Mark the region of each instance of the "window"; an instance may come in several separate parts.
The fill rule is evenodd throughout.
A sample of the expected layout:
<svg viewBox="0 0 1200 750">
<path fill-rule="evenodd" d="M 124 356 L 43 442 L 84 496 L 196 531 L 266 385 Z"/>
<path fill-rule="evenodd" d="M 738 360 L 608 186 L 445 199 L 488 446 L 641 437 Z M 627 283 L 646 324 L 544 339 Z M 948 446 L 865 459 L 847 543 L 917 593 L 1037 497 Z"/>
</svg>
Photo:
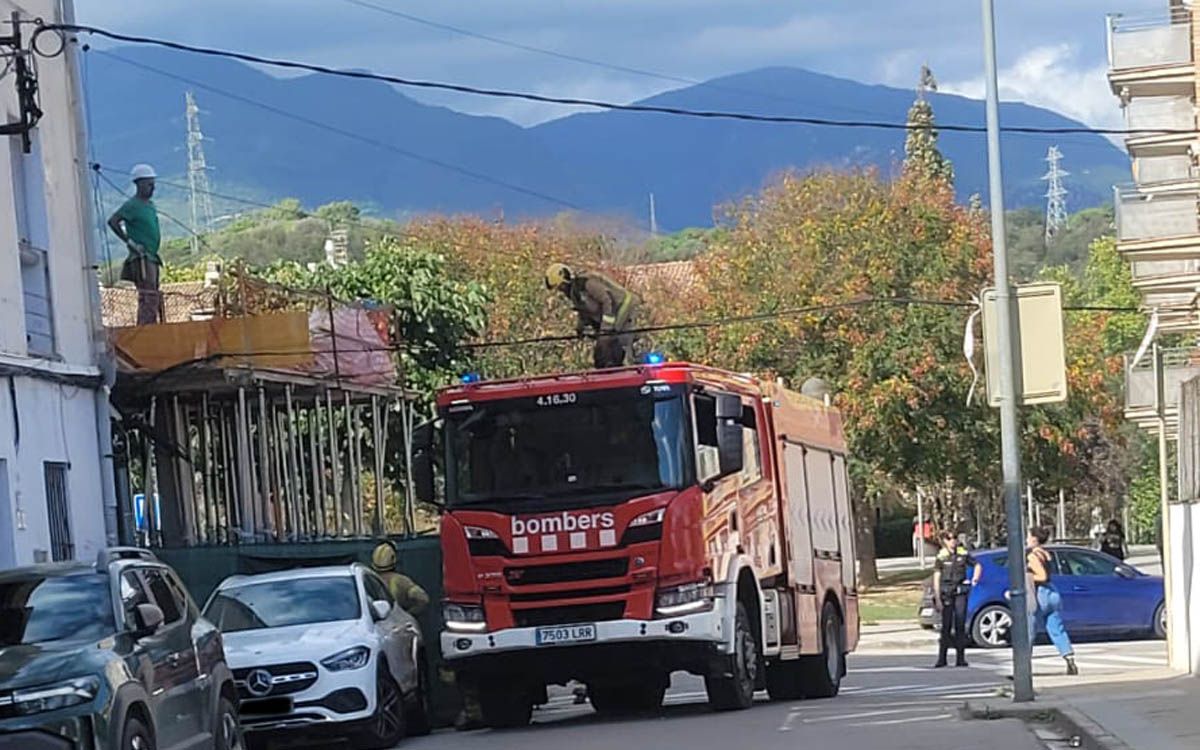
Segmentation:
<svg viewBox="0 0 1200 750">
<path fill-rule="evenodd" d="M 387 586 L 375 575 L 368 574 L 364 576 L 364 585 L 368 598 L 372 601 L 385 601 L 391 604 L 395 603 L 393 598 Z"/>
<path fill-rule="evenodd" d="M 1085 576 L 1114 576 L 1117 566 L 1116 562 L 1102 556 L 1080 551 L 1071 550 L 1058 552 L 1064 575 Z"/>
<path fill-rule="evenodd" d="M 10 162 L 12 166 L 18 250 L 20 261 L 25 323 L 28 353 L 35 356 L 52 357 L 55 353 L 55 343 L 49 267 L 49 225 L 45 194 L 45 183 L 40 144 L 34 132 L 30 154 L 23 153 L 20 139 L 11 139 Z"/>
<path fill-rule="evenodd" d="M 743 428 L 743 455 L 744 459 L 741 477 L 743 486 L 754 484 L 763 477 L 760 439 L 757 432 L 755 414 L 752 406 L 743 406 L 742 422 Z"/>
<path fill-rule="evenodd" d="M 172 590 L 173 596 L 181 612 L 189 614 L 195 617 L 198 610 L 188 594 L 186 589 L 173 571 L 167 570 L 166 575 L 168 584 Z"/>
<path fill-rule="evenodd" d="M 87 574 L 47 576 L 33 574 L 7 578 L 0 583 L 0 648 L 18 645 L 30 645 L 59 641 L 75 641 L 98 640 L 112 634 L 115 628 L 108 576 L 91 573 Z M 43 649 L 35 649 L 30 656 Z"/>
<path fill-rule="evenodd" d="M 220 591 L 205 610 L 205 617 L 224 632 L 233 632 L 307 624 L 357 620 L 362 614 L 357 586 L 353 577 L 347 575 L 281 580 L 273 580 L 236 586 Z"/>
<path fill-rule="evenodd" d="M 698 446 L 719 447 L 717 434 L 716 401 L 712 396 L 705 394 L 697 394 L 694 399 L 693 404 Z"/>
<path fill-rule="evenodd" d="M 52 561 L 65 561 L 73 559 L 74 553 L 67 490 L 67 477 L 68 465 L 60 462 L 45 462 L 44 467 L 44 480 L 51 548 Z"/>
<path fill-rule="evenodd" d="M 164 625 L 170 625 L 182 619 L 183 612 L 164 571 L 156 568 L 147 568 L 142 571 L 154 601 L 164 613 Z"/>
<path fill-rule="evenodd" d="M 120 588 L 121 604 L 125 622 L 127 627 L 138 624 L 136 613 L 138 605 L 150 603 L 150 599 L 141 580 L 134 571 L 126 571 L 121 575 Z"/>
</svg>

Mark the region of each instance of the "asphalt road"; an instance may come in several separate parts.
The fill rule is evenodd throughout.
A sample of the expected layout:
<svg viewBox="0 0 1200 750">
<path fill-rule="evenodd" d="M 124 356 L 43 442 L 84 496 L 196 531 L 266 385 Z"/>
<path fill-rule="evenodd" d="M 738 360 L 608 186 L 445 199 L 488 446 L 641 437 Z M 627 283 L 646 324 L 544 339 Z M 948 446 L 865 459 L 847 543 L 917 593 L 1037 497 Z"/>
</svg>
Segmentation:
<svg viewBox="0 0 1200 750">
<path fill-rule="evenodd" d="M 763 750 L 804 747 L 826 747 L 841 750 L 958 750 L 962 748 L 1008 750 L 1044 748 L 1020 722 L 1006 720 L 984 722 L 960 719 L 959 709 L 967 699 L 993 697 L 1006 683 L 993 662 L 979 668 L 931 670 L 931 654 L 853 655 L 841 696 L 828 700 L 771 703 L 764 694 L 750 711 L 714 714 L 706 707 L 702 681 L 687 675 L 675 677 L 662 715 L 620 720 L 601 720 L 588 705 L 575 706 L 565 694 L 535 712 L 535 725 L 521 731 L 460 733 L 444 732 L 428 738 L 407 740 L 403 746 L 417 750 L 510 750 L 612 750 L 620 748 Z"/>
</svg>

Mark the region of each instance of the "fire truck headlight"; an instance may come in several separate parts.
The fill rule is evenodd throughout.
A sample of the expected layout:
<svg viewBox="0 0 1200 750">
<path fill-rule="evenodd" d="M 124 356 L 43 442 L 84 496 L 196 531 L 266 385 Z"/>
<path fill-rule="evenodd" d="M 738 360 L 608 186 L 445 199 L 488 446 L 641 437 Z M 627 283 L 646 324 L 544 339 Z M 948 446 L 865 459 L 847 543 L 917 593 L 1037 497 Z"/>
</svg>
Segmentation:
<svg viewBox="0 0 1200 750">
<path fill-rule="evenodd" d="M 488 528 L 472 526 L 465 526 L 464 531 L 466 536 L 469 540 L 498 539 L 499 535 L 494 531 Z"/>
<path fill-rule="evenodd" d="M 467 605 L 446 602 L 443 606 L 443 617 L 446 629 L 451 632 L 480 633 L 486 631 L 487 627 L 483 607 L 475 605 Z"/>
<path fill-rule="evenodd" d="M 665 517 L 666 508 L 664 507 L 642 514 L 629 523 L 629 528 L 635 528 L 655 525 L 662 523 Z"/>
<path fill-rule="evenodd" d="M 700 582 L 659 590 L 656 599 L 656 614 L 662 617 L 671 617 L 711 610 L 714 602 L 715 592 L 711 584 L 707 582 Z"/>
</svg>

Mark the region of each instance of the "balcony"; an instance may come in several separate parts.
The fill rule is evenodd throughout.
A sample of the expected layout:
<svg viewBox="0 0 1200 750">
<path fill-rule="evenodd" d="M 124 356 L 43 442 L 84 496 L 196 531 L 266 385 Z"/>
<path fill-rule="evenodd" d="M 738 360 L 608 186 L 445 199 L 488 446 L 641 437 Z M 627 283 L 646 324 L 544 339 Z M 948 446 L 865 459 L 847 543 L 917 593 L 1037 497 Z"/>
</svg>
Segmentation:
<svg viewBox="0 0 1200 750">
<path fill-rule="evenodd" d="M 1135 132 L 1126 139 L 1126 144 L 1132 156 L 1170 156 L 1179 158 L 1188 156 L 1188 146 L 1195 142 L 1196 112 L 1192 96 L 1150 96 L 1130 98 L 1124 106 L 1126 128 Z M 1139 178 L 1139 182 L 1147 181 Z"/>
<path fill-rule="evenodd" d="M 1135 286 L 1143 286 L 1165 281 L 1200 276 L 1200 260 L 1172 260 L 1170 261 L 1140 261 L 1131 263 L 1132 273 L 1132 279 Z"/>
<path fill-rule="evenodd" d="M 1137 364 L 1133 365 L 1131 353 L 1125 356 L 1125 413 L 1127 418 L 1147 427 L 1157 426 L 1158 394 L 1154 358 L 1148 351 Z M 1170 427 L 1177 424 L 1181 384 L 1200 375 L 1200 350 L 1188 347 L 1162 350 L 1163 370 L 1163 413 Z"/>
<path fill-rule="evenodd" d="M 1120 243 L 1141 243 L 1183 238 L 1196 238 L 1196 242 L 1200 244 L 1200 214 L 1197 209 L 1200 187 L 1195 182 L 1184 181 L 1154 186 L 1150 188 L 1144 185 L 1114 187 L 1114 202 L 1116 213 L 1117 238 Z"/>
<path fill-rule="evenodd" d="M 1187 90 L 1178 85 L 1194 78 L 1195 73 L 1192 67 L 1191 20 L 1189 8 L 1173 7 L 1168 12 L 1133 16 L 1113 15 L 1108 18 L 1108 58 L 1111 82 L 1116 94 L 1127 88 L 1132 95 L 1148 96 L 1171 93 L 1188 94 Z"/>
<path fill-rule="evenodd" d="M 1192 62 L 1192 52 L 1190 33 L 1190 12 L 1184 8 L 1172 8 L 1168 12 L 1131 16 L 1116 14 L 1108 17 L 1108 54 L 1110 71 L 1115 72 L 1178 65 Z"/>
</svg>

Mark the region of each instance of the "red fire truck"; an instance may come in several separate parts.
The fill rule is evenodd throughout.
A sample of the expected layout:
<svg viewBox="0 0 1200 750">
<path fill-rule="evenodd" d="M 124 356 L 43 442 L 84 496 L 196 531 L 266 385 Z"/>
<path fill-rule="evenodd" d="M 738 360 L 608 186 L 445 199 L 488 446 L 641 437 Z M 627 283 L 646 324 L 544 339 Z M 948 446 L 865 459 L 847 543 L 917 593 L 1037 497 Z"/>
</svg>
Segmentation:
<svg viewBox="0 0 1200 750">
<path fill-rule="evenodd" d="M 546 701 L 546 685 L 582 681 L 596 711 L 619 713 L 659 708 L 673 671 L 703 676 L 711 706 L 723 710 L 748 708 L 760 687 L 775 699 L 835 696 L 859 631 L 853 527 L 841 416 L 825 403 L 754 378 L 691 364 L 669 363 L 591 372 L 463 384 L 438 394 L 439 429 L 418 431 L 413 473 L 421 498 L 433 498 L 433 464 L 443 468 L 444 627 L 440 649 L 461 684 L 477 694 L 485 722 L 496 728 L 528 724 L 533 706 Z"/>
</svg>

